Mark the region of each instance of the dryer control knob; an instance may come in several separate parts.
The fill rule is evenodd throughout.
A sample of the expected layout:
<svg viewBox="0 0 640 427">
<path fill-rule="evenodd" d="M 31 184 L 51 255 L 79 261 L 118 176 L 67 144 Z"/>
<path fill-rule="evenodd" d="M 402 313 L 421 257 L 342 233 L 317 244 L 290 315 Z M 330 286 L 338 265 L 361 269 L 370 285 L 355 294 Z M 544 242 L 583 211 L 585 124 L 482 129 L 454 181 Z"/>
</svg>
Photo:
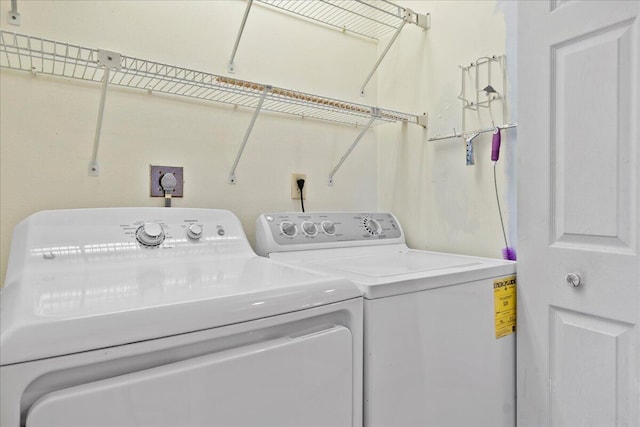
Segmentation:
<svg viewBox="0 0 640 427">
<path fill-rule="evenodd" d="M 321 227 L 323 231 L 325 234 L 333 236 L 335 233 L 335 224 L 330 221 L 326 220 L 321 222 Z"/>
<path fill-rule="evenodd" d="M 136 232 L 136 237 L 139 242 L 145 246 L 154 247 L 158 246 L 164 241 L 165 235 L 161 225 L 155 222 L 147 222 L 138 228 Z"/>
<path fill-rule="evenodd" d="M 280 224 L 280 228 L 283 234 L 290 237 L 294 237 L 297 233 L 297 228 L 295 224 L 289 221 L 284 221 Z"/>
<path fill-rule="evenodd" d="M 304 233 L 308 236 L 312 237 L 316 235 L 318 232 L 317 226 L 312 222 L 310 221 L 304 221 L 302 224 L 302 229 Z"/>
<path fill-rule="evenodd" d="M 187 228 L 187 236 L 192 239 L 197 240 L 201 238 L 202 236 L 203 231 L 203 227 L 199 224 L 190 224 Z"/>
<path fill-rule="evenodd" d="M 366 231 L 370 234 L 376 236 L 374 235 L 379 235 L 381 231 L 381 227 L 379 223 L 375 219 L 368 217 L 367 217 L 363 219 L 363 225 Z"/>
</svg>

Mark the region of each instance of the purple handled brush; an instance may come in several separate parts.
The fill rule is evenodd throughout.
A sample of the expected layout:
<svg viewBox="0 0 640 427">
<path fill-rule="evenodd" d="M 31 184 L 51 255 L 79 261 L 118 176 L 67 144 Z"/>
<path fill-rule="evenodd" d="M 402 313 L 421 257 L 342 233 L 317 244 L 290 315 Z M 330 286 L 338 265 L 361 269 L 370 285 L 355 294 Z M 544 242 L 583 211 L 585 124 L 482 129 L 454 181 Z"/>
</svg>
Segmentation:
<svg viewBox="0 0 640 427">
<path fill-rule="evenodd" d="M 492 143 L 491 160 L 495 162 L 498 161 L 501 142 L 501 132 L 500 128 L 496 127 L 493 133 Z"/>
<path fill-rule="evenodd" d="M 493 134 L 492 142 L 491 159 L 494 163 L 493 173 L 494 179 L 494 185 L 496 194 L 496 198 L 499 212 L 505 246 L 502 250 L 503 259 L 516 261 L 516 256 L 515 249 L 508 246 L 500 204 L 497 186 L 496 171 L 496 162 L 498 161 L 501 142 L 501 132 L 500 128 L 496 127 Z"/>
</svg>

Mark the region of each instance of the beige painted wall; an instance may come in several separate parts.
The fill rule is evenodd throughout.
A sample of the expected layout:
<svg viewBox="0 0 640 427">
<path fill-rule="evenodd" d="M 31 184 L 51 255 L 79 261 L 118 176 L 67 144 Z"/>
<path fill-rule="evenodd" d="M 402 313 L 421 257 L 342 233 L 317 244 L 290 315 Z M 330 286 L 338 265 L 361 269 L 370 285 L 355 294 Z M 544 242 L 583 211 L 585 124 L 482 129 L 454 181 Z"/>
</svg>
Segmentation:
<svg viewBox="0 0 640 427">
<path fill-rule="evenodd" d="M 461 89 L 461 71 L 458 65 L 468 65 L 481 56 L 505 54 L 505 17 L 497 2 L 490 1 L 401 1 L 400 4 L 422 13 L 431 12 L 431 29 L 425 33 L 413 28 L 405 29 L 381 66 L 378 76 L 378 102 L 388 107 L 429 113 L 429 129 L 423 130 L 414 126 L 380 128 L 378 134 L 378 189 L 380 209 L 393 211 L 403 225 L 410 247 L 501 258 L 504 245 L 494 191 L 492 163 L 490 159 L 491 134 L 480 135 L 475 141 L 475 166 L 465 166 L 465 143 L 460 139 L 431 142 L 427 138 L 439 134 L 450 134 L 461 129 L 461 101 L 457 99 Z M 504 169 L 513 159 L 514 132 L 502 133 L 502 148 L 497 173 L 505 221 L 509 216 L 510 202 L 503 196 L 508 183 Z M 466 130 L 491 127 L 491 118 L 487 111 L 467 113 Z M 495 124 L 503 123 L 502 103 L 496 101 L 492 106 Z M 502 85 L 502 75 L 495 76 L 495 69 L 492 78 L 498 91 Z M 379 49 L 385 46 L 382 40 Z"/>
<path fill-rule="evenodd" d="M 259 117 L 237 171 L 238 184 L 227 184 L 228 174 L 251 117 L 251 111 L 112 87 L 108 92 L 99 155 L 100 177 L 88 177 L 87 168 L 91 153 L 100 93 L 98 85 L 2 69 L 0 75 L 0 190 L 1 278 L 5 274 L 13 225 L 33 212 L 48 209 L 112 206 L 162 206 L 162 199 L 149 198 L 149 164 L 184 166 L 185 198 L 173 200 L 176 207 L 226 208 L 238 214 L 248 235 L 253 240 L 255 218 L 263 211 L 299 210 L 299 202 L 290 200 L 290 173 L 307 173 L 308 198 L 305 204 L 308 210 L 374 210 L 377 206 L 377 171 L 375 131 L 370 130 L 335 177 L 335 186 L 327 186 L 328 173 L 359 133 L 358 128 L 266 114 Z M 0 15 L 3 29 L 93 47 L 117 51 L 133 56 L 227 76 L 226 66 L 246 3 L 242 1 L 18 1 L 23 25 L 16 27 L 5 24 L 10 1 L 1 0 Z M 358 88 L 376 54 L 377 44 L 306 22 L 254 5 L 236 58 L 237 72 L 234 77 L 369 104 L 375 104 L 375 80 L 366 98 L 359 97 Z"/>
<path fill-rule="evenodd" d="M 249 237 L 253 239 L 255 217 L 263 211 L 298 210 L 298 202 L 290 200 L 290 173 L 306 172 L 309 197 L 305 205 L 310 210 L 390 210 L 399 216 L 411 247 L 499 257 L 502 241 L 493 189 L 490 157 L 490 134 L 476 139 L 476 167 L 464 166 L 464 145 L 459 141 L 427 142 L 428 137 L 460 128 L 460 72 L 458 67 L 481 56 L 505 53 L 505 18 L 494 1 L 398 1 L 414 10 L 432 13 L 432 28 L 426 33 L 413 26 L 407 26 L 367 88 L 366 97 L 359 97 L 359 87 L 386 41 L 377 44 L 254 6 L 236 58 L 237 72 L 235 77 L 412 113 L 429 112 L 429 130 L 413 125 L 385 125 L 369 132 L 336 176 L 333 188 L 326 185 L 328 173 L 360 131 L 357 128 L 266 114 L 260 115 L 237 171 L 238 185 L 228 185 L 227 176 L 251 115 L 251 111 L 115 88 L 109 89 L 99 159 L 102 174 L 97 178 L 87 176 L 99 99 L 99 86 L 0 69 L 0 196 L 1 278 L 5 274 L 12 228 L 19 220 L 38 210 L 102 206 L 161 206 L 163 200 L 148 198 L 148 164 L 182 165 L 185 169 L 185 197 L 174 201 L 175 206 L 231 209 L 239 216 Z M 4 29 L 108 50 L 228 76 L 227 63 L 245 6 L 244 1 L 19 1 L 23 24 L 16 28 L 5 23 L 10 1 L 0 0 L 0 18 Z M 505 176 L 505 166 L 513 159 L 513 132 L 503 136 L 503 150 L 497 173 L 502 194 L 514 178 Z M 467 117 L 467 129 L 491 123 L 487 116 Z M 508 218 L 510 201 L 503 198 L 504 215 Z"/>
</svg>

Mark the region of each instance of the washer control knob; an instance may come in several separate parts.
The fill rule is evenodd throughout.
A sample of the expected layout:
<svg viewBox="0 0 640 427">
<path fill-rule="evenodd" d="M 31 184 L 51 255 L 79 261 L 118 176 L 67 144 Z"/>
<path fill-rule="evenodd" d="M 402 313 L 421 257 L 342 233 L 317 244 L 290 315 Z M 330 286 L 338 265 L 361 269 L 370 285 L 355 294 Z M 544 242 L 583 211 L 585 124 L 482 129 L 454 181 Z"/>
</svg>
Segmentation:
<svg viewBox="0 0 640 427">
<path fill-rule="evenodd" d="M 310 221 L 304 221 L 301 226 L 304 233 L 305 234 L 312 237 L 316 235 L 318 232 L 317 226 L 312 222 Z"/>
<path fill-rule="evenodd" d="M 282 232 L 282 233 L 289 237 L 294 237 L 297 233 L 297 228 L 295 224 L 289 221 L 284 221 L 280 224 L 280 228 Z"/>
<path fill-rule="evenodd" d="M 363 225 L 366 231 L 370 234 L 375 236 L 380 234 L 381 230 L 381 227 L 379 223 L 375 219 L 368 217 L 367 217 L 363 219 Z"/>
<path fill-rule="evenodd" d="M 187 228 L 187 236 L 192 239 L 197 240 L 201 238 L 203 232 L 203 228 L 200 224 L 192 223 Z"/>
<path fill-rule="evenodd" d="M 163 231 L 162 227 L 159 223 L 155 222 L 147 222 L 138 228 L 136 232 L 136 237 L 139 242 L 143 245 L 151 247 L 155 247 L 160 245 L 164 241 L 165 235 Z"/>
<path fill-rule="evenodd" d="M 335 235 L 335 224 L 330 221 L 326 220 L 321 222 L 321 227 L 324 233 L 331 236 Z"/>
</svg>

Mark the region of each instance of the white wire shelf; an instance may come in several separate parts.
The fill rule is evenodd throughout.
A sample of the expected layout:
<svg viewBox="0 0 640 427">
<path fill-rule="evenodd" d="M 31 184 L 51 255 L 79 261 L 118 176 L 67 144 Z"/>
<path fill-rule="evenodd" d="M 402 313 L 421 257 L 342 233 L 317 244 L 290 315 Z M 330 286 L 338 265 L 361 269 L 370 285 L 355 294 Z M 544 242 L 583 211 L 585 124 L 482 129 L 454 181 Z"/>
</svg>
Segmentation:
<svg viewBox="0 0 640 427">
<path fill-rule="evenodd" d="M 319 0 L 315 1 L 285 0 L 255 0 L 260 3 L 268 5 L 286 12 L 349 32 L 377 40 L 386 34 L 396 30 L 401 26 L 407 13 L 406 9 L 386 0 Z"/>
<path fill-rule="evenodd" d="M 374 124 L 403 121 L 418 123 L 418 116 L 296 91 L 222 76 L 142 59 L 121 55 L 120 69 L 111 70 L 108 84 L 222 103 L 251 108 L 256 108 L 265 88 L 269 90 L 261 109 L 303 118 L 310 118 L 352 125 L 365 125 L 373 113 L 376 117 Z M 98 62 L 99 50 L 61 42 L 0 30 L 0 67 L 101 83 L 105 74 L 104 66 Z"/>
<path fill-rule="evenodd" d="M 259 113 L 264 110 L 301 118 L 308 118 L 363 127 L 358 137 L 337 165 L 331 172 L 329 182 L 333 183 L 333 176 L 370 126 L 383 123 L 402 122 L 414 123 L 426 127 L 426 115 L 414 115 L 262 84 L 232 78 L 127 56 L 117 53 L 0 30 L 0 67 L 10 69 L 99 83 L 102 87 L 92 158 L 89 164 L 89 175 L 97 176 L 99 172 L 97 158 L 107 87 L 112 85 L 219 103 L 251 108 L 254 112 L 229 176 L 229 183 L 236 183 L 235 171 Z"/>
</svg>

